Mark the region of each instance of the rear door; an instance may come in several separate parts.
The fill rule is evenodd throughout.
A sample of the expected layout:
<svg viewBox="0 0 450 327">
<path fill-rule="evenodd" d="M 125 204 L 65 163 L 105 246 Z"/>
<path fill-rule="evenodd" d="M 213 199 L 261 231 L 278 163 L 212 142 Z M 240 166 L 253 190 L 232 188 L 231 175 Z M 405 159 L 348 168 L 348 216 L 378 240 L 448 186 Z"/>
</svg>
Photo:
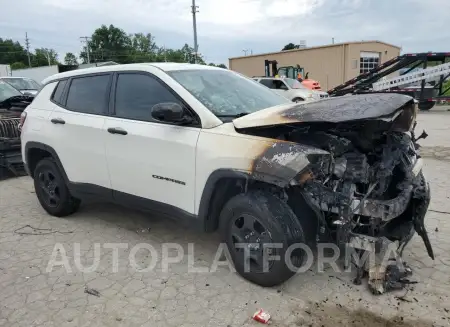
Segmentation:
<svg viewBox="0 0 450 327">
<path fill-rule="evenodd" d="M 48 136 L 47 144 L 52 145 L 62 163 L 68 177 L 71 182 L 107 188 L 111 187 L 106 164 L 105 149 L 105 135 L 103 131 L 103 127 L 108 110 L 110 90 L 112 78 L 112 73 L 79 76 L 59 81 L 51 98 L 53 110 L 49 118 L 48 131 L 44 134 Z"/>
<path fill-rule="evenodd" d="M 151 110 L 154 105 L 161 103 L 177 103 L 184 107 L 187 114 L 192 114 L 185 103 L 171 88 L 155 75 L 145 72 L 121 72 L 116 74 L 113 82 L 114 98 L 111 117 L 107 118 L 105 126 L 107 160 L 115 198 L 121 202 L 152 209 L 159 209 L 163 204 L 163 210 L 169 207 L 178 208 L 190 213 L 194 213 L 195 177 L 195 166 L 196 146 L 200 131 L 199 122 L 189 125 L 179 126 L 153 119 L 151 115 Z"/>
</svg>

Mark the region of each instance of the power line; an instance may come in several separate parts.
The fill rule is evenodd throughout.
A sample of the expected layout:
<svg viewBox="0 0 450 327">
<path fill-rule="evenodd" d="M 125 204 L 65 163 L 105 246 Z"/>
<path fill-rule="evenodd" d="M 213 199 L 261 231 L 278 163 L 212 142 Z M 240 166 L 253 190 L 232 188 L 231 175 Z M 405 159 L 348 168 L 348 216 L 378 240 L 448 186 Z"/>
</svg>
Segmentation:
<svg viewBox="0 0 450 327">
<path fill-rule="evenodd" d="M 86 36 L 82 36 L 84 37 L 80 37 L 80 39 L 84 39 L 83 43 L 84 41 L 86 44 L 87 61 L 88 64 L 90 64 L 90 56 L 89 51 L 90 53 L 89 45 L 89 41 L 90 37 Z"/>
<path fill-rule="evenodd" d="M 26 36 L 25 40 L 27 52 L 29 66 L 31 69 L 31 61 L 30 57 L 29 44 L 29 40 L 27 35 L 27 31 L 26 34 L 25 32 Z"/>
</svg>

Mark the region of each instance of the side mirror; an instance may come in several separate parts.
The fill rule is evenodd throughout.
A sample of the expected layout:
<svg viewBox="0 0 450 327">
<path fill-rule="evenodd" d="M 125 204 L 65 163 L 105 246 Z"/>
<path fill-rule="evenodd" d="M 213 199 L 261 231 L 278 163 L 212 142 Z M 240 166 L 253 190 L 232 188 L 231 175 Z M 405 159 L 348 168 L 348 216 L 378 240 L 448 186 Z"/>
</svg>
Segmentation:
<svg viewBox="0 0 450 327">
<path fill-rule="evenodd" d="M 186 124 L 192 122 L 192 118 L 186 115 L 184 109 L 179 103 L 160 103 L 153 106 L 151 110 L 151 114 L 153 118 L 160 121 L 178 124 Z"/>
</svg>

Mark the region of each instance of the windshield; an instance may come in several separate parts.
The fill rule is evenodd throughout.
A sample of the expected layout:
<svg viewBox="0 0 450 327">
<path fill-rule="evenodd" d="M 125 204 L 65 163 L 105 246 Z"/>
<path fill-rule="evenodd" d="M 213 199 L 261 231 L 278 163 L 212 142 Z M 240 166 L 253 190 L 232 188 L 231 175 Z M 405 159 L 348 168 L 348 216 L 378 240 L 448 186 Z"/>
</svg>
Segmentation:
<svg viewBox="0 0 450 327">
<path fill-rule="evenodd" d="M 290 88 L 295 89 L 305 89 L 305 85 L 304 87 L 303 84 L 296 80 L 289 78 L 285 78 L 284 80 L 288 85 Z"/>
<path fill-rule="evenodd" d="M 252 80 L 235 73 L 228 70 L 217 70 L 199 69 L 197 70 L 189 70 L 171 71 L 167 73 L 184 87 L 206 107 L 218 117 L 227 117 L 241 115 L 248 113 L 252 113 L 266 108 L 283 104 L 290 103 L 290 101 L 278 95 L 266 87 Z"/>
<path fill-rule="evenodd" d="M 40 84 L 35 81 L 31 79 L 25 78 L 9 78 L 5 79 L 5 81 L 10 84 L 14 87 L 19 90 L 39 90 L 40 88 Z"/>
<path fill-rule="evenodd" d="M 22 94 L 16 89 L 10 85 L 0 80 L 0 102 L 2 102 L 14 96 L 22 96 Z"/>
</svg>

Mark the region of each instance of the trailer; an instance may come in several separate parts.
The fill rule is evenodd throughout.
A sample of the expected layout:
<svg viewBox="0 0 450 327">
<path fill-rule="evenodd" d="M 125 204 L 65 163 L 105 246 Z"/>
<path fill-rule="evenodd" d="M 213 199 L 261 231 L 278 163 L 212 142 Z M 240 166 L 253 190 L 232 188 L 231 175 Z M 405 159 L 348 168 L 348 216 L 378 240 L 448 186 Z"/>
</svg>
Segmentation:
<svg viewBox="0 0 450 327">
<path fill-rule="evenodd" d="M 47 66 L 36 67 L 14 70 L 12 70 L 10 76 L 17 77 L 25 77 L 30 78 L 40 83 L 46 78 L 55 74 L 69 71 L 77 69 L 81 69 L 94 67 L 98 67 L 112 65 L 116 65 L 117 63 L 110 61 L 106 62 L 98 62 L 89 64 L 71 65 L 62 65 L 62 64 Z"/>
<path fill-rule="evenodd" d="M 401 55 L 390 60 L 368 72 L 360 75 L 328 91 L 331 96 L 340 96 L 350 94 L 375 93 L 399 93 L 409 95 L 418 100 L 420 110 L 429 110 L 434 106 L 437 101 L 450 100 L 446 93 L 450 90 L 450 86 L 445 87 L 445 82 L 450 76 L 450 52 L 428 52 L 426 53 L 412 53 Z M 388 76 L 400 72 L 399 76 L 389 78 Z M 423 69 L 418 70 L 419 66 Z"/>
<path fill-rule="evenodd" d="M 23 77 L 30 78 L 40 83 L 46 78 L 52 75 L 63 72 L 75 69 L 79 66 L 63 65 L 52 65 L 50 66 L 45 66 L 28 68 L 13 70 L 12 69 L 11 76 L 16 77 Z"/>
</svg>

